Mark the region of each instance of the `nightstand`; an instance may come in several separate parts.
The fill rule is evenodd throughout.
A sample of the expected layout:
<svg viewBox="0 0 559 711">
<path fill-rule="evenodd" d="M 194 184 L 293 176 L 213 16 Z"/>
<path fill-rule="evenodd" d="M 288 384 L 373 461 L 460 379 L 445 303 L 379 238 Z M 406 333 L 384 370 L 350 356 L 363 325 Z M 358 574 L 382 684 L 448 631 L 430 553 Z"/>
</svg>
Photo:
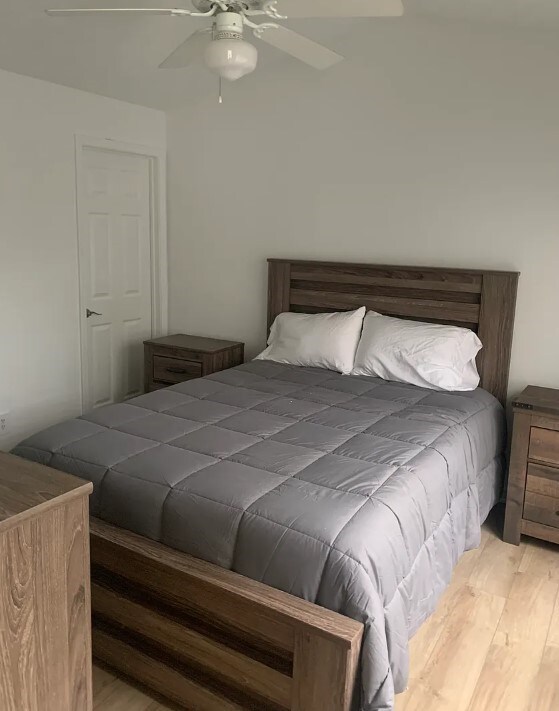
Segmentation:
<svg viewBox="0 0 559 711">
<path fill-rule="evenodd" d="M 559 544 L 559 390 L 530 386 L 512 403 L 514 415 L 504 531 L 504 541 L 519 545 L 521 533 Z"/>
<path fill-rule="evenodd" d="M 189 380 L 201 377 L 242 364 L 244 360 L 244 343 L 236 342 L 186 335 L 178 334 L 146 341 L 144 343 L 144 367 L 145 391 L 148 392 Z"/>
</svg>

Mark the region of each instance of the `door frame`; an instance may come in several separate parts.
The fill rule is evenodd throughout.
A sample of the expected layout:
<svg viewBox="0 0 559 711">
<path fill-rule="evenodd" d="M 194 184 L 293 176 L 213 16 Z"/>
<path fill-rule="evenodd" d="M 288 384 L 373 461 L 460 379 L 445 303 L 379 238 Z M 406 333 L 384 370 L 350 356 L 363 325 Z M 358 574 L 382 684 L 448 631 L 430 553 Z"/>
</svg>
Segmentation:
<svg viewBox="0 0 559 711">
<path fill-rule="evenodd" d="M 150 210 L 151 214 L 150 237 L 150 261 L 152 308 L 152 338 L 167 334 L 168 330 L 168 270 L 167 247 L 166 192 L 166 148 L 130 143 L 115 139 L 81 134 L 75 134 L 75 191 L 78 283 L 81 388 L 80 399 L 80 409 L 83 415 L 85 394 L 89 385 L 87 369 L 84 364 L 86 336 L 83 316 L 86 306 L 83 302 L 81 284 L 80 243 L 80 222 L 79 215 L 81 190 L 80 181 L 83 171 L 83 151 L 89 148 L 110 152 L 144 156 L 149 159 L 150 173 Z"/>
</svg>

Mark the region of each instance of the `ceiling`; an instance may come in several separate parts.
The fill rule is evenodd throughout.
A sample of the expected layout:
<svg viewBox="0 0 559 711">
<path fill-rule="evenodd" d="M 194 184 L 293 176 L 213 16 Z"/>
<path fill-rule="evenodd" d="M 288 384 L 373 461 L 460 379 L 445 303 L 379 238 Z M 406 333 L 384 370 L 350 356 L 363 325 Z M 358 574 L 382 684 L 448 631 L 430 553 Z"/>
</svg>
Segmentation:
<svg viewBox="0 0 559 711">
<path fill-rule="evenodd" d="M 49 18 L 42 11 L 49 7 L 95 7 L 127 5 L 141 7 L 189 6 L 189 0 L 175 0 L 169 4 L 162 0 L 48 0 L 0 0 L 0 68 L 108 96 L 162 109 L 170 109 L 185 104 L 188 96 L 203 88 L 206 93 L 211 77 L 202 66 L 194 66 L 184 70 L 158 70 L 157 66 L 190 32 L 206 21 L 187 18 L 149 17 L 125 17 Z M 520 28 L 559 33 L 559 2 L 555 0 L 404 0 L 407 12 L 403 19 L 366 20 L 298 21 L 290 24 L 318 41 L 330 42 L 332 48 L 343 53 L 346 46 L 351 49 L 351 29 L 364 22 L 381 23 L 412 22 L 421 17 L 433 20 L 505 27 L 514 31 Z M 293 61 L 268 46 L 261 54 L 259 70 L 264 71 L 267 64 L 279 61 Z"/>
</svg>

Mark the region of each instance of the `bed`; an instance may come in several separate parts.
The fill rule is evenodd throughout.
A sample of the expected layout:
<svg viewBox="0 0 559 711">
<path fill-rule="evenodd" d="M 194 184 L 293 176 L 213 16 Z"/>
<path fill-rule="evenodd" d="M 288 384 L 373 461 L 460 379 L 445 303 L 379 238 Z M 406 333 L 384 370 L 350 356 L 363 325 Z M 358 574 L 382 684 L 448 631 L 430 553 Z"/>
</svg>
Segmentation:
<svg viewBox="0 0 559 711">
<path fill-rule="evenodd" d="M 405 689 L 408 671 L 407 641 L 435 607 L 461 554 L 479 543 L 480 525 L 498 498 L 502 481 L 505 421 L 502 405 L 506 396 L 517 282 L 517 273 L 270 260 L 269 267 L 268 325 L 283 311 L 316 312 L 350 309 L 363 305 L 389 315 L 470 326 L 485 344 L 479 362 L 482 388 L 468 393 L 442 393 L 372 378 L 258 361 L 101 409 L 31 437 L 16 448 L 16 454 L 93 480 L 92 565 L 95 656 L 187 708 L 207 710 L 379 711 L 393 709 L 394 694 Z"/>
</svg>

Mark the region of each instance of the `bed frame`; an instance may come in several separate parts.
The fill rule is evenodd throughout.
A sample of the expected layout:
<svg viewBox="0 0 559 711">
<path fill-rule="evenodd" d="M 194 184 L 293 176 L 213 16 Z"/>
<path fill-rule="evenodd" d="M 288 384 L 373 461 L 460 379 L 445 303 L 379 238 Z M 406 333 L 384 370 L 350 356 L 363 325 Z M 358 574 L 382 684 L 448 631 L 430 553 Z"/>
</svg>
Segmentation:
<svg viewBox="0 0 559 711">
<path fill-rule="evenodd" d="M 95 658 L 179 705 L 193 711 L 349 711 L 355 684 L 363 629 L 361 623 L 98 520 L 91 521 L 93 647 Z M 268 326 L 283 311 L 312 312 L 352 309 L 362 305 L 386 314 L 465 326 L 476 330 L 485 345 L 479 360 L 482 385 L 504 403 L 506 397 L 518 276 L 510 272 L 404 267 L 281 260 L 269 260 Z"/>
</svg>

